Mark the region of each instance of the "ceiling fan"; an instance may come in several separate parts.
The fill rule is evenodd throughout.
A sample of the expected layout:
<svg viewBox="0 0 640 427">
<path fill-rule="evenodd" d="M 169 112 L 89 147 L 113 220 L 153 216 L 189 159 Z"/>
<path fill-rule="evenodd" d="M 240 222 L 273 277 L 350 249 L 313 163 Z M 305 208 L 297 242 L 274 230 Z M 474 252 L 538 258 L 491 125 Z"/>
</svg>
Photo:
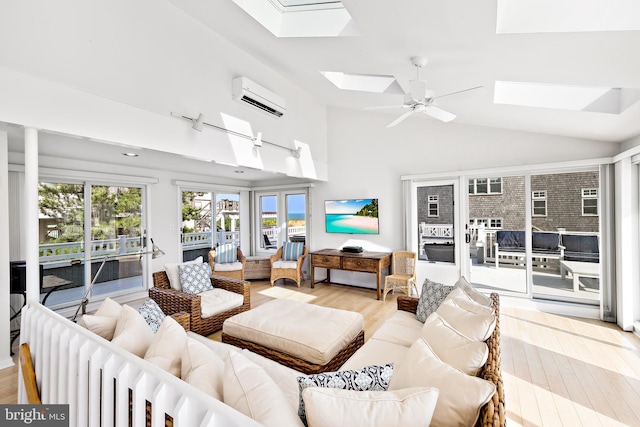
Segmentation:
<svg viewBox="0 0 640 427">
<path fill-rule="evenodd" d="M 417 56 L 411 58 L 411 62 L 417 68 L 417 79 L 409 82 L 409 91 L 405 96 L 404 104 L 400 106 L 392 106 L 370 107 L 364 109 L 371 110 L 395 108 L 409 109 L 398 117 L 386 127 L 388 128 L 395 126 L 414 113 L 423 113 L 444 122 L 449 122 L 457 116 L 436 106 L 435 100 L 447 96 L 482 88 L 483 86 L 474 87 L 438 96 L 431 90 L 427 89 L 427 82 L 420 79 L 420 69 L 427 64 L 427 59 L 423 57 Z"/>
</svg>

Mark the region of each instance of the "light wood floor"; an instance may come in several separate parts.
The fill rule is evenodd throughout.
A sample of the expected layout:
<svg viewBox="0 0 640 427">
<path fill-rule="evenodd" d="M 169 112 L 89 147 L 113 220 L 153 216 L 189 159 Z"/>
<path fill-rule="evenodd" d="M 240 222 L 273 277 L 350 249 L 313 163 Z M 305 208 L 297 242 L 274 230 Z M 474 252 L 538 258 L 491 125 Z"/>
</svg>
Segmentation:
<svg viewBox="0 0 640 427">
<path fill-rule="evenodd" d="M 617 326 L 603 322 L 562 316 L 508 306 L 503 298 L 501 319 L 502 366 L 509 426 L 640 426 L 640 339 L 630 333 L 621 331 Z M 365 319 L 365 339 L 369 338 L 396 309 L 394 296 L 388 296 L 386 303 L 375 300 L 375 291 L 336 285 L 317 284 L 314 290 L 307 284 L 300 289 L 289 283 L 271 288 L 267 282 L 252 282 L 252 306 L 257 306 L 274 298 L 291 298 L 321 305 L 361 312 Z M 17 367 L 0 370 L 0 403 L 16 403 Z M 211 339 L 220 339 L 220 332 L 210 335 Z"/>
</svg>

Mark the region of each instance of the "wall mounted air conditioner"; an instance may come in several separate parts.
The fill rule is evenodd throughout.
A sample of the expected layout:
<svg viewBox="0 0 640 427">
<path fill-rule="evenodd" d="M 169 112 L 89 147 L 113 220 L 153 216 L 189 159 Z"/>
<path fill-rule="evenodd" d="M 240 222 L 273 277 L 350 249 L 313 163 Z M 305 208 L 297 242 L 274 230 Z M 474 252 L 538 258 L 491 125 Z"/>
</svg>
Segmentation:
<svg viewBox="0 0 640 427">
<path fill-rule="evenodd" d="M 286 111 L 284 98 L 272 92 L 249 79 L 247 77 L 241 76 L 233 79 L 232 86 L 233 99 L 247 104 L 260 109 L 276 117 L 281 117 Z"/>
</svg>

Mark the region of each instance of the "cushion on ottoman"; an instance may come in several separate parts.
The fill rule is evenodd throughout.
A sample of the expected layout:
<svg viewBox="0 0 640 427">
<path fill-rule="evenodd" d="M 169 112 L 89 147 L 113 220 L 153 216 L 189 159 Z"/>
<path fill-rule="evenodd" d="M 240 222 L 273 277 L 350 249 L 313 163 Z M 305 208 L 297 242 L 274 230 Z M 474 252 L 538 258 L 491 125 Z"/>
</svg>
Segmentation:
<svg viewBox="0 0 640 427">
<path fill-rule="evenodd" d="M 320 365 L 326 365 L 341 350 L 354 340 L 363 329 L 364 323 L 361 313 L 318 306 L 297 301 L 284 299 L 276 299 L 249 311 L 238 314 L 227 319 L 223 325 L 223 334 L 259 344 L 265 347 L 287 353 L 309 362 Z"/>
</svg>

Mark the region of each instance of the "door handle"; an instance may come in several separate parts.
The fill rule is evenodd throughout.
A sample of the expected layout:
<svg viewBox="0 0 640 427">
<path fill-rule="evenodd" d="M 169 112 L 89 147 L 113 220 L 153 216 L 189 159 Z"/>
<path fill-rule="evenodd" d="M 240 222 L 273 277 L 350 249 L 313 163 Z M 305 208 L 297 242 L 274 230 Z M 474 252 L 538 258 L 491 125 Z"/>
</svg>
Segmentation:
<svg viewBox="0 0 640 427">
<path fill-rule="evenodd" d="M 468 233 L 466 233 L 465 236 L 465 240 L 467 244 L 470 244 L 471 240 L 471 235 Z"/>
</svg>

